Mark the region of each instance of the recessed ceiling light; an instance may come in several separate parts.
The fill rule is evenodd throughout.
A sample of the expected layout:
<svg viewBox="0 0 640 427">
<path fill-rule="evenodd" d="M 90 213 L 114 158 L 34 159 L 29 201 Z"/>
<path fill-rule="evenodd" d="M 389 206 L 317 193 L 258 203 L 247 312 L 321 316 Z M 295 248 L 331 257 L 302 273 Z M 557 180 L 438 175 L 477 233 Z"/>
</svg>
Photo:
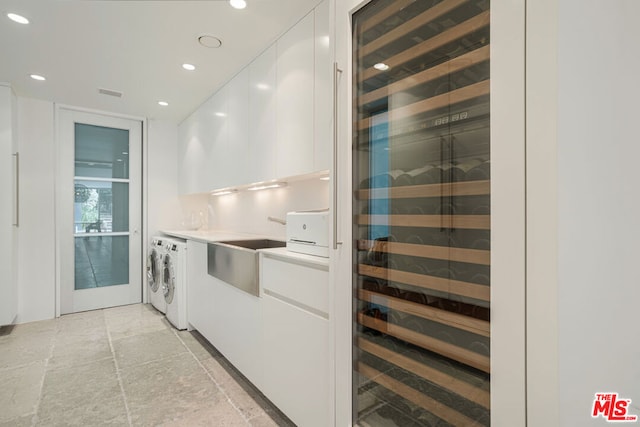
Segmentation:
<svg viewBox="0 0 640 427">
<path fill-rule="evenodd" d="M 324 176 L 326 177 L 321 177 L 320 180 L 327 181 L 331 180 L 330 179 L 330 177 L 328 176 Z"/>
<path fill-rule="evenodd" d="M 194 65 L 186 63 L 182 64 L 182 66 L 185 70 L 191 71 L 194 71 L 196 67 Z"/>
<path fill-rule="evenodd" d="M 260 83 L 256 84 L 256 87 L 261 90 L 267 90 L 271 87 L 270 86 L 264 83 Z"/>
<path fill-rule="evenodd" d="M 226 114 L 222 112 L 216 112 L 215 115 L 219 117 L 226 117 Z"/>
<path fill-rule="evenodd" d="M 378 63 L 373 66 L 376 70 L 385 71 L 389 69 L 390 68 L 389 65 L 388 65 L 384 63 Z"/>
<path fill-rule="evenodd" d="M 220 39 L 216 37 L 211 35 L 206 34 L 198 37 L 198 42 L 203 46 L 209 48 L 217 48 L 221 47 L 222 43 Z"/>
<path fill-rule="evenodd" d="M 29 22 L 30 21 L 26 18 L 20 15 L 13 13 L 7 13 L 7 17 L 15 22 L 22 24 L 28 24 Z"/>
<path fill-rule="evenodd" d="M 46 80 L 46 78 L 40 75 L 35 74 L 31 74 L 30 77 L 35 80 L 42 81 Z"/>
<path fill-rule="evenodd" d="M 158 104 L 162 106 L 167 106 L 169 105 L 168 102 L 164 101 L 158 101 Z"/>
<path fill-rule="evenodd" d="M 237 9 L 244 9 L 247 5 L 246 1 L 244 0 L 230 0 L 229 2 L 231 6 Z"/>
<path fill-rule="evenodd" d="M 124 155 L 128 155 L 128 152 L 124 151 L 121 153 Z"/>
<path fill-rule="evenodd" d="M 115 160 L 119 162 L 120 162 L 124 161 L 123 160 L 119 158 L 117 159 Z"/>
</svg>

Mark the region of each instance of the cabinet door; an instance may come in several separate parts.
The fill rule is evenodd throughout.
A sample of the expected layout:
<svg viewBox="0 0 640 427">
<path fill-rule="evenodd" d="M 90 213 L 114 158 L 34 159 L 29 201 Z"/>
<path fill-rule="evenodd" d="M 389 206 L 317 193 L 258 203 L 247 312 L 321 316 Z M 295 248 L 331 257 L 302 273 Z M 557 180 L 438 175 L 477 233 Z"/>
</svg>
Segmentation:
<svg viewBox="0 0 640 427">
<path fill-rule="evenodd" d="M 209 99 L 199 110 L 198 120 L 203 128 L 203 138 L 206 149 L 204 169 L 201 174 L 206 185 L 201 191 L 208 191 L 228 185 L 228 177 L 232 167 L 228 158 L 229 153 L 228 146 L 228 87 L 224 86 Z"/>
<path fill-rule="evenodd" d="M 260 362 L 261 354 L 260 330 L 261 310 L 260 298 L 251 295 L 225 282 L 210 276 L 210 281 L 213 291 L 213 306 L 209 316 L 208 327 L 211 332 L 207 339 L 244 375 L 257 387 L 261 387 L 263 375 L 262 366 Z"/>
<path fill-rule="evenodd" d="M 249 65 L 249 159 L 246 183 L 265 181 L 276 177 L 276 121 L 276 45 L 273 44 Z"/>
<path fill-rule="evenodd" d="M 330 382 L 329 367 L 329 321 L 269 295 L 264 295 L 263 300 L 263 347 L 264 381 L 263 390 L 266 396 L 279 407 L 282 411 L 298 425 L 323 427 L 331 425 L 330 418 L 331 414 L 329 386 Z"/>
<path fill-rule="evenodd" d="M 313 143 L 313 119 L 314 115 L 313 104 L 314 78 L 314 16 L 313 12 L 306 16 L 277 41 L 277 136 L 278 140 L 277 153 L 277 176 L 286 177 L 311 172 L 314 166 L 313 161 L 314 152 Z"/>
<path fill-rule="evenodd" d="M 15 179 L 14 160 L 14 131 L 13 127 L 15 112 L 13 94 L 9 87 L 0 85 L 0 182 L 2 198 L 0 205 L 0 238 L 2 238 L 3 244 L 0 250 L 0 265 L 5 279 L 0 286 L 0 290 L 3 296 L 0 300 L 0 326 L 12 323 L 17 313 L 17 283 L 15 279 L 14 244 L 16 238 L 14 224 L 15 219 L 14 190 Z"/>
<path fill-rule="evenodd" d="M 181 195 L 197 192 L 199 183 L 202 180 L 199 171 L 204 171 L 205 159 L 205 148 L 201 133 L 200 124 L 198 118 L 198 112 L 195 112 L 181 123 L 178 129 L 178 153 L 179 157 L 178 164 L 178 181 L 179 192 Z"/>
<path fill-rule="evenodd" d="M 209 340 L 210 334 L 208 317 L 212 311 L 212 305 L 214 300 L 213 293 L 213 287 L 208 283 L 207 264 L 207 245 L 203 243 L 187 240 L 187 308 L 187 322 Z"/>
<path fill-rule="evenodd" d="M 227 121 L 228 125 L 227 148 L 225 158 L 220 160 L 228 164 L 225 175 L 221 181 L 222 186 L 231 186 L 245 183 L 247 173 L 248 159 L 249 155 L 248 151 L 249 129 L 249 72 L 248 68 L 243 68 L 227 85 Z"/>
<path fill-rule="evenodd" d="M 326 170 L 330 168 L 332 145 L 332 103 L 333 99 L 332 72 L 332 65 L 330 45 L 329 12 L 329 1 L 325 0 L 315 8 L 315 31 L 314 35 L 315 55 L 314 98 L 314 171 Z"/>
</svg>

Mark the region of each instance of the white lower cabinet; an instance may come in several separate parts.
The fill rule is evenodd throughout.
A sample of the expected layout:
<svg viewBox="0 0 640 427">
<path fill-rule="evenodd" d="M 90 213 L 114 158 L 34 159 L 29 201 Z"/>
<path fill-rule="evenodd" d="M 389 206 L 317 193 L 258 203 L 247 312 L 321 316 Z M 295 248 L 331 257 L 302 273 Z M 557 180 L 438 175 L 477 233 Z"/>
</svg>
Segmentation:
<svg viewBox="0 0 640 427">
<path fill-rule="evenodd" d="M 328 267 L 311 265 L 305 265 L 280 259 L 271 258 L 262 254 L 261 277 L 264 294 L 262 300 L 262 357 L 264 369 L 264 383 L 261 388 L 264 394 L 293 421 L 300 426 L 325 427 L 333 424 L 330 395 L 330 342 L 328 314 L 324 311 L 326 299 L 322 296 L 328 291 Z M 290 284 L 297 284 L 302 290 L 293 288 Z"/>
<path fill-rule="evenodd" d="M 262 254 L 260 267 L 263 292 L 262 297 L 253 296 L 209 275 L 207 271 L 207 243 L 188 240 L 188 321 L 273 403 L 297 425 L 307 427 L 325 427 L 333 424 L 333 414 L 331 402 L 331 345 L 328 315 L 328 266 L 320 263 L 306 262 Z"/>
<path fill-rule="evenodd" d="M 214 346 L 244 375 L 256 386 L 260 387 L 262 374 L 262 369 L 260 359 L 260 309 L 259 298 L 242 291 L 224 282 L 209 275 L 207 269 L 207 244 L 188 240 L 188 322 Z"/>
</svg>

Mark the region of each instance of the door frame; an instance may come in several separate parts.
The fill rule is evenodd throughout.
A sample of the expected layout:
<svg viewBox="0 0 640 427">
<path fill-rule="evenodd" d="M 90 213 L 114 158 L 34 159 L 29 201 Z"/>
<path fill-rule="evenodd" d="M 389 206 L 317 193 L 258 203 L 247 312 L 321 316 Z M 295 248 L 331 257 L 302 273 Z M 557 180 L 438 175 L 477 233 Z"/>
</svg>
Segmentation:
<svg viewBox="0 0 640 427">
<path fill-rule="evenodd" d="M 66 104 L 54 103 L 54 150 L 56 154 L 54 179 L 55 197 L 54 221 L 55 227 L 55 317 L 61 317 L 61 285 L 62 281 L 61 270 L 61 236 L 59 210 L 61 172 L 58 157 L 62 143 L 59 122 L 62 110 L 80 113 L 86 113 L 100 115 L 105 117 L 137 121 L 141 122 L 141 160 L 142 160 L 140 177 L 141 181 L 141 196 L 140 223 L 141 255 L 139 262 L 141 266 L 139 279 L 141 284 L 141 302 L 147 302 L 147 288 L 144 284 L 144 262 L 148 251 L 147 238 L 148 208 L 147 204 L 148 190 L 148 181 L 147 177 L 148 169 L 148 122 L 146 117 L 129 115 L 94 109 L 74 106 Z"/>
</svg>

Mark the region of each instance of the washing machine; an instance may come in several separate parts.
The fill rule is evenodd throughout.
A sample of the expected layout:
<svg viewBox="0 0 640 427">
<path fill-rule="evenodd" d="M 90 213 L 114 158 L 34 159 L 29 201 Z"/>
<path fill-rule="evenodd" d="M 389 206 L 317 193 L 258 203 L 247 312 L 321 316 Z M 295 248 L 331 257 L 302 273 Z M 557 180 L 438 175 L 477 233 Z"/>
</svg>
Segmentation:
<svg viewBox="0 0 640 427">
<path fill-rule="evenodd" d="M 166 317 L 178 330 L 187 329 L 186 281 L 187 275 L 186 267 L 187 263 L 186 258 L 186 254 L 187 248 L 186 241 L 172 238 L 164 240 L 165 253 L 164 257 L 163 274 L 163 290 L 164 300 L 166 304 Z"/>
<path fill-rule="evenodd" d="M 148 300 L 159 312 L 166 313 L 166 304 L 163 292 L 163 270 L 165 254 L 165 238 L 162 236 L 154 236 L 150 241 L 148 252 L 146 271 L 148 290 Z"/>
</svg>

